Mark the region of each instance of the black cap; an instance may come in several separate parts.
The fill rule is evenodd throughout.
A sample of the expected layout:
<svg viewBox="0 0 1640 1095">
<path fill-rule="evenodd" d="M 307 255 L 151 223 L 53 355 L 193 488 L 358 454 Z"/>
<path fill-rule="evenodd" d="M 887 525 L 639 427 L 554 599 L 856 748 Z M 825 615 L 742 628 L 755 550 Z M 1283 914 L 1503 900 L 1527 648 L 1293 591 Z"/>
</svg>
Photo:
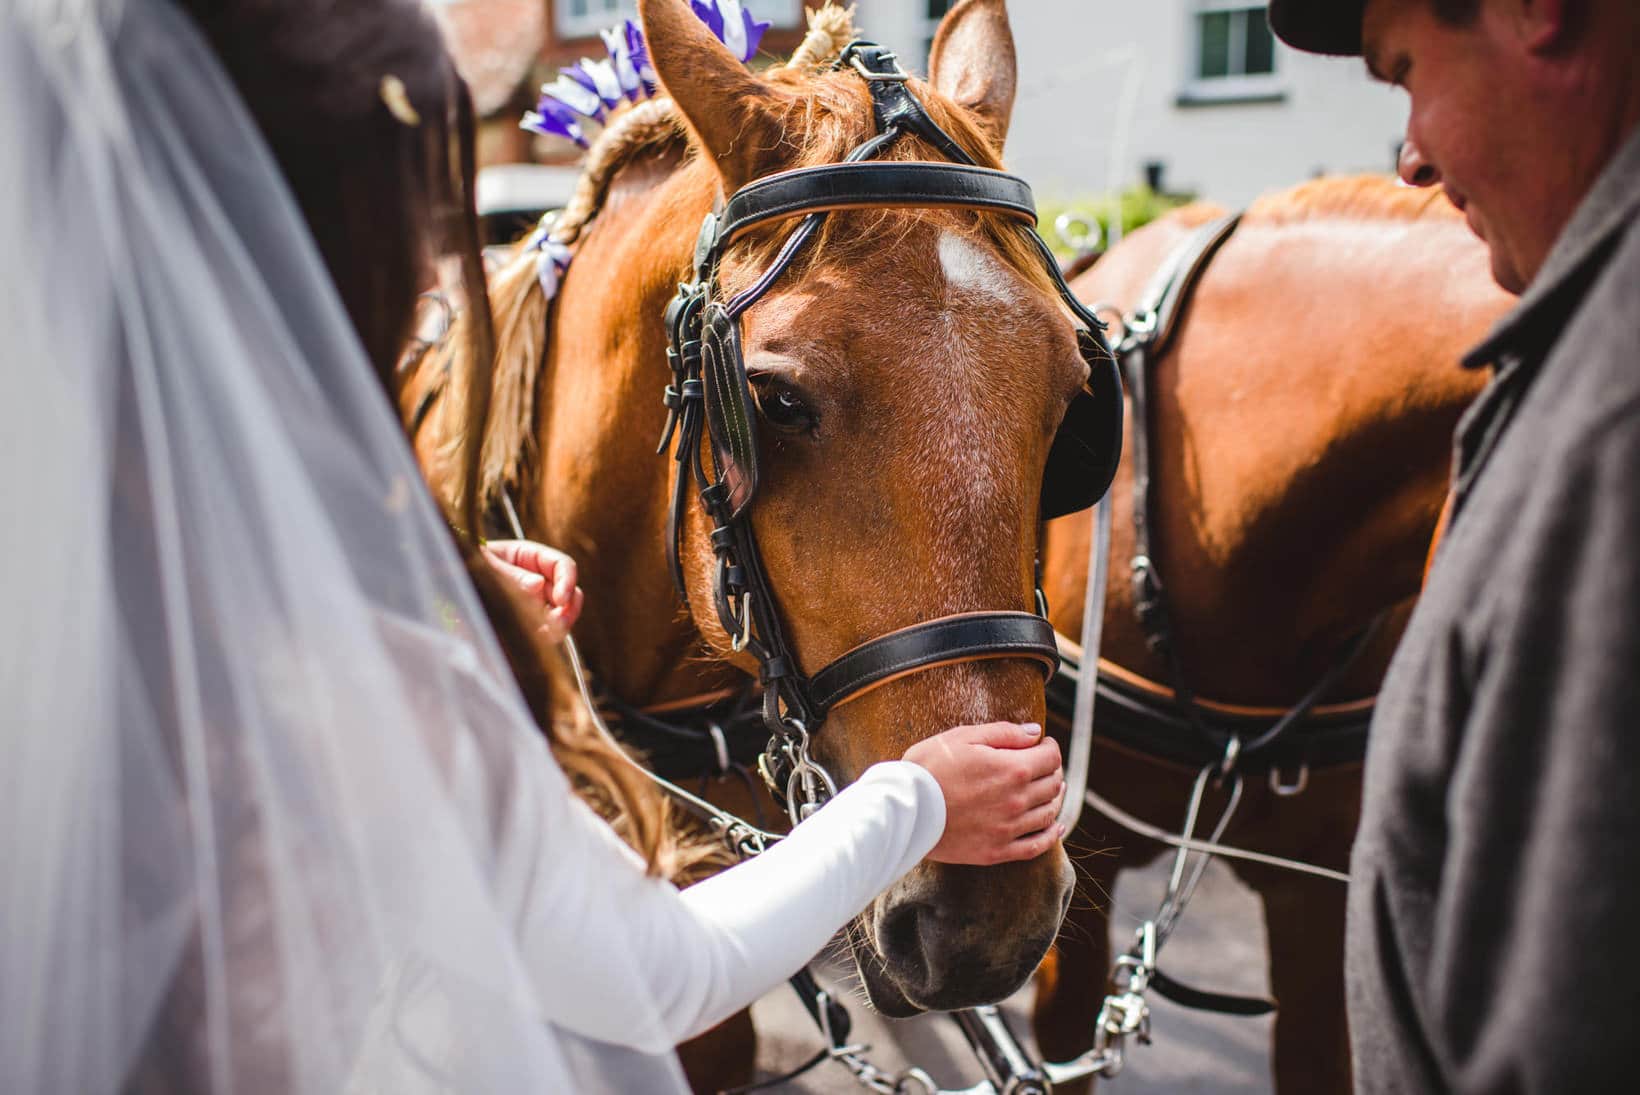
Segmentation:
<svg viewBox="0 0 1640 1095">
<path fill-rule="evenodd" d="M 1270 0 L 1268 13 L 1269 23 L 1275 35 L 1288 45 L 1307 52 L 1349 56 L 1360 55 L 1362 51 L 1361 30 L 1366 0 Z"/>
</svg>

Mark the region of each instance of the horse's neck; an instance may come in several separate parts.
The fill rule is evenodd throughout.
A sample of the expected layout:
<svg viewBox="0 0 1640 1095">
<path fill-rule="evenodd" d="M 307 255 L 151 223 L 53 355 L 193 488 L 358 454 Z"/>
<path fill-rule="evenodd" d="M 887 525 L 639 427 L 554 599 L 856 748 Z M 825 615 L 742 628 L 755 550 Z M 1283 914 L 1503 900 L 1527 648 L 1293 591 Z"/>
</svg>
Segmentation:
<svg viewBox="0 0 1640 1095">
<path fill-rule="evenodd" d="M 1239 233 L 1215 260 L 1175 344 L 1152 378 L 1152 459 L 1156 499 L 1154 556 L 1165 580 L 1175 645 L 1191 686 L 1201 695 L 1240 703 L 1289 703 L 1320 677 L 1354 633 L 1416 594 L 1433 525 L 1446 489 L 1451 431 L 1482 379 L 1457 367 L 1457 360 L 1507 302 L 1491 288 L 1484 267 L 1453 273 L 1452 248 L 1470 265 L 1485 254 L 1459 237 L 1434 234 L 1425 247 L 1380 244 L 1335 257 L 1340 241 L 1321 234 L 1253 228 Z M 1169 674 L 1135 620 L 1124 562 L 1133 556 L 1131 480 L 1117 486 L 1113 559 L 1119 561 L 1107 603 L 1106 656 L 1164 682 Z M 1397 617 L 1335 694 L 1373 692 L 1398 631 Z M 1465 297 L 1452 284 L 1481 286 Z"/>
<path fill-rule="evenodd" d="M 699 635 L 674 590 L 666 560 L 667 513 L 675 461 L 653 451 L 666 417 L 660 394 L 668 380 L 663 312 L 685 265 L 711 194 L 699 171 L 677 170 L 675 157 L 622 168 L 598 216 L 585 228 L 553 313 L 541 388 L 539 487 L 534 500 L 547 539 L 577 557 L 587 608 L 575 634 L 592 668 L 617 696 L 641 704 L 718 688 L 734 679 L 733 672 L 703 659 Z"/>
</svg>

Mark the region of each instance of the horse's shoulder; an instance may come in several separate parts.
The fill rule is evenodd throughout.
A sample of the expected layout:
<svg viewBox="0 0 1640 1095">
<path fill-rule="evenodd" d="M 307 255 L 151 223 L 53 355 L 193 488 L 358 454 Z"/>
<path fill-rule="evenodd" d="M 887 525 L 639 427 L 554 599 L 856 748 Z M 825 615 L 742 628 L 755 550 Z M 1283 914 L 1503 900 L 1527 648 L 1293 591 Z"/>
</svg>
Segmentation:
<svg viewBox="0 0 1640 1095">
<path fill-rule="evenodd" d="M 1183 243 L 1194 229 L 1224 214 L 1224 207 L 1210 202 L 1194 202 L 1178 208 L 1126 235 L 1095 263 L 1072 282 L 1072 288 L 1083 301 L 1114 304 L 1125 310 L 1133 306 L 1144 285 L 1174 249 Z"/>
</svg>

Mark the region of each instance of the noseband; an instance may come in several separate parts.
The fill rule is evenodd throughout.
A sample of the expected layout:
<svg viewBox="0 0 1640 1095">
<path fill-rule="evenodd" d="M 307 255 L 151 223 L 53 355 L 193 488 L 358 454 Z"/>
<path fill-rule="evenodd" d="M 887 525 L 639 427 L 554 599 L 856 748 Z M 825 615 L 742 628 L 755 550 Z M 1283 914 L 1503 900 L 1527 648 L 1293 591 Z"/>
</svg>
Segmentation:
<svg viewBox="0 0 1640 1095">
<path fill-rule="evenodd" d="M 1121 446 L 1121 382 L 1100 323 L 1070 292 L 1049 249 L 1035 231 L 1035 204 L 1028 184 L 1013 175 L 981 167 L 924 112 L 889 50 L 859 41 L 844 50 L 837 67 L 850 66 L 869 82 L 878 132 L 835 164 L 783 172 L 748 183 L 704 219 L 696 244 L 692 281 L 682 285 L 666 312 L 672 380 L 664 392 L 670 413 L 657 452 L 675 443 L 676 476 L 669 515 L 668 558 L 676 587 L 687 602 L 679 547 L 689 482 L 714 525 L 710 540 L 717 560 L 713 606 L 736 651 L 749 650 L 759 662 L 764 724 L 772 736 L 759 765 L 774 794 L 798 821 L 836 789 L 829 775 L 808 756 L 809 739 L 832 709 L 890 680 L 934 667 L 978 659 L 1021 658 L 1033 661 L 1050 678 L 1059 664 L 1053 629 L 1042 614 L 1019 611 L 974 611 L 915 624 L 867 641 L 805 678 L 786 636 L 749 516 L 760 478 L 755 412 L 741 347 L 740 317 L 769 291 L 815 234 L 828 213 L 851 209 L 921 207 L 985 210 L 1014 220 L 1034 243 L 1061 297 L 1081 325 L 1077 341 L 1090 370 L 1089 384 L 1074 400 L 1052 445 L 1039 508 L 1044 519 L 1091 506 L 1107 491 Z M 755 226 L 802 216 L 768 267 L 748 288 L 725 300 L 717 277 L 726 248 Z M 923 138 L 954 162 L 867 162 L 907 133 Z M 702 456 L 703 429 L 709 444 L 710 473 Z"/>
</svg>

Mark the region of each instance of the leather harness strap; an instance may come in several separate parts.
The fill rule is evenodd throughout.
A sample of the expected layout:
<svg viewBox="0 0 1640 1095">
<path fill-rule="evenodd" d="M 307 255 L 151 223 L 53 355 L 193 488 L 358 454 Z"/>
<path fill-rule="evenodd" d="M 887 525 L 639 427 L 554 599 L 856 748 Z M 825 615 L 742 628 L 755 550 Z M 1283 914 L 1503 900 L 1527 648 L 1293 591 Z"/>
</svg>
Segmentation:
<svg viewBox="0 0 1640 1095">
<path fill-rule="evenodd" d="M 717 222 L 715 246 L 722 248 L 760 224 L 801 215 L 864 208 L 954 207 L 984 210 L 1009 216 L 1031 225 L 1037 222 L 1030 186 L 1015 176 L 975 166 L 921 162 L 847 162 L 802 168 L 771 175 L 745 185 L 730 198 Z"/>
<path fill-rule="evenodd" d="M 820 708 L 833 708 L 887 681 L 941 664 L 993 657 L 1032 658 L 1039 662 L 1046 678 L 1051 676 L 1059 663 L 1053 628 L 1043 617 L 1021 612 L 976 612 L 953 615 L 912 625 L 860 645 L 840 656 L 809 679 L 809 693 Z"/>
<path fill-rule="evenodd" d="M 1187 753 L 1192 762 L 1203 763 L 1219 756 L 1250 758 L 1262 753 L 1261 762 L 1345 763 L 1359 760 L 1364 753 L 1368 717 L 1350 720 L 1324 740 L 1313 715 L 1317 703 L 1367 648 L 1383 619 L 1383 614 L 1350 639 L 1323 675 L 1294 706 L 1279 714 L 1272 723 L 1258 724 L 1211 714 L 1211 704 L 1199 701 L 1186 676 L 1174 638 L 1165 587 L 1156 564 L 1157 492 L 1152 472 L 1149 439 L 1154 434 L 1149 389 L 1152 369 L 1171 348 L 1194 289 L 1212 257 L 1235 230 L 1241 214 L 1222 217 L 1198 227 L 1153 276 L 1126 322 L 1127 330 L 1117 350 L 1131 402 L 1134 550 L 1131 570 L 1134 610 L 1152 651 L 1163 659 L 1171 679 L 1171 703 L 1100 680 L 1102 698 L 1108 690 L 1114 706 L 1129 713 L 1128 724 L 1139 716 L 1159 740 L 1151 747 L 1138 740 L 1130 744 L 1175 754 Z M 1177 730 L 1181 721 L 1198 739 L 1194 748 L 1179 748 Z M 1301 724 L 1307 729 L 1298 748 L 1275 750 Z M 1101 725 L 1100 734 L 1114 733 Z"/>
<path fill-rule="evenodd" d="M 1192 696 L 1176 663 L 1164 590 L 1153 560 L 1154 521 L 1156 502 L 1150 467 L 1149 439 L 1154 431 L 1148 395 L 1151 367 L 1165 355 L 1190 295 L 1212 256 L 1239 224 L 1239 214 L 1220 218 L 1198 228 L 1168 259 L 1148 283 L 1127 324 L 1127 331 L 1117 350 L 1131 404 L 1131 416 L 1134 438 L 1129 457 L 1133 471 L 1134 556 L 1131 565 L 1134 605 L 1149 647 L 1167 660 L 1182 703 L 1188 705 Z"/>
<path fill-rule="evenodd" d="M 1204 739 L 1195 724 L 1179 708 L 1169 689 L 1127 674 L 1108 662 L 1100 661 L 1096 682 L 1099 711 L 1096 736 L 1101 741 L 1113 743 L 1144 755 L 1195 769 L 1220 759 L 1223 747 Z M 1360 762 L 1373 710 L 1372 700 L 1318 706 L 1305 713 L 1301 733 L 1289 733 L 1242 760 L 1242 767 L 1271 768 L 1291 773 L 1306 764 L 1312 769 Z M 1272 728 L 1288 711 L 1260 709 L 1218 710 L 1220 706 L 1197 700 L 1206 711 L 1207 720 L 1216 732 L 1252 741 Z M 1047 686 L 1048 710 L 1064 716 L 1072 710 L 1075 689 L 1082 670 L 1081 659 L 1069 648 L 1062 650 L 1062 664 Z"/>
</svg>

